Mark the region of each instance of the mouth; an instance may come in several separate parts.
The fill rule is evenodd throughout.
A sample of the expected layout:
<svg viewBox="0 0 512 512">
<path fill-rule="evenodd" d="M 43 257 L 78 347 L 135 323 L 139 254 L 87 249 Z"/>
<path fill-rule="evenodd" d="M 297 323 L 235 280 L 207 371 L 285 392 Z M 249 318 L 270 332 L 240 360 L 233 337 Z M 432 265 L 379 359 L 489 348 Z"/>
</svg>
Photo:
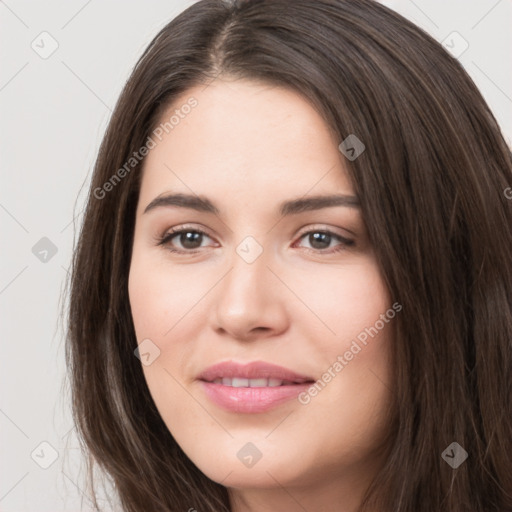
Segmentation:
<svg viewBox="0 0 512 512">
<path fill-rule="evenodd" d="M 210 367 L 201 373 L 198 378 L 207 397 L 216 405 L 228 411 L 240 413 L 259 413 L 264 412 L 288 401 L 307 389 L 315 380 L 310 377 L 295 372 L 286 368 L 263 362 L 254 362 L 244 365 L 228 361 Z"/>
<path fill-rule="evenodd" d="M 219 378 L 209 381 L 203 381 L 206 382 L 210 382 L 216 384 L 221 384 L 224 386 L 238 388 L 253 388 L 274 387 L 298 385 L 301 384 L 315 382 L 311 380 L 305 381 L 296 381 L 284 380 L 276 378 L 259 378 L 251 379 L 239 377 L 232 378 L 226 377 Z"/>
</svg>

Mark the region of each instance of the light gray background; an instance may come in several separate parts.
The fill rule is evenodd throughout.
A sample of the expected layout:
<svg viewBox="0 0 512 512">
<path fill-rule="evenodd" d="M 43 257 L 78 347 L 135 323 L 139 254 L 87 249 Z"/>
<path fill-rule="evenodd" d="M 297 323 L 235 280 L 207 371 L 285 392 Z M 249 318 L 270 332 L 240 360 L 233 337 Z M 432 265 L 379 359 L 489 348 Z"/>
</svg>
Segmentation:
<svg viewBox="0 0 512 512">
<path fill-rule="evenodd" d="M 192 2 L 173 0 L 132 1 L 118 2 L 110 0 L 28 2 L 0 0 L 0 94 L 1 158 L 0 221 L 2 241 L 2 264 L 0 272 L 1 343 L 0 402 L 0 512 L 49 512 L 91 510 L 82 494 L 83 484 L 77 440 L 74 434 L 64 382 L 65 369 L 62 323 L 59 319 L 60 299 L 70 260 L 74 233 L 81 220 L 81 211 L 95 156 L 112 109 L 124 83 L 137 59 L 153 37 L 166 23 Z M 512 46 L 512 2 L 505 0 L 398 0 L 382 2 L 403 14 L 442 42 L 455 30 L 470 46 L 458 57 L 482 92 L 498 119 L 510 145 L 512 134 L 512 60 L 508 57 Z M 57 247 L 56 255 L 44 254 L 44 246 L 33 253 L 32 248 L 45 236 Z M 460 51 L 465 42 L 453 34 L 447 41 Z M 51 50 L 52 38 L 59 44 L 57 50 L 44 60 L 39 54 Z M 46 470 L 40 466 L 51 463 L 55 454 L 59 457 Z M 45 30 L 52 36 L 39 36 Z"/>
</svg>

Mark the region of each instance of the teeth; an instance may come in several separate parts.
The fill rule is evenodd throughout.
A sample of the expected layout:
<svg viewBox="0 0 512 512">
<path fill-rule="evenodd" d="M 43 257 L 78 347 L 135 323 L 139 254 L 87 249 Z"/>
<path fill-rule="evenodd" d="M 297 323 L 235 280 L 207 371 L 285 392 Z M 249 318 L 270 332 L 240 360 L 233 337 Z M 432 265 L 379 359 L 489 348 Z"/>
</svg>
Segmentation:
<svg viewBox="0 0 512 512">
<path fill-rule="evenodd" d="M 224 378 L 223 380 L 223 384 L 225 385 L 231 385 L 233 387 L 249 387 L 249 379 L 239 378 L 233 378 L 231 382 L 231 384 L 228 384 L 228 382 L 224 382 Z"/>
<path fill-rule="evenodd" d="M 259 378 L 257 379 L 252 379 L 248 380 L 248 383 L 249 387 L 267 387 L 268 385 L 268 379 L 263 378 Z M 234 382 L 233 381 L 233 386 L 235 386 Z"/>
<path fill-rule="evenodd" d="M 213 381 L 213 383 L 231 387 L 275 387 L 283 385 L 293 385 L 294 383 L 290 381 L 284 381 L 279 379 L 271 378 L 258 378 L 254 379 L 240 378 L 229 378 L 225 377 L 223 378 L 218 378 Z"/>
</svg>

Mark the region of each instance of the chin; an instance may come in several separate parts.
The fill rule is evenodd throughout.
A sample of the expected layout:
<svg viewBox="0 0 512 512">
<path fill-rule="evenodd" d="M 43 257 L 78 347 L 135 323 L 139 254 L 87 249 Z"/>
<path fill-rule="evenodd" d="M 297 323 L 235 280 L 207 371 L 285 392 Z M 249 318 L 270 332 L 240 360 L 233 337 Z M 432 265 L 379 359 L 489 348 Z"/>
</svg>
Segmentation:
<svg viewBox="0 0 512 512">
<path fill-rule="evenodd" d="M 280 485 L 286 486 L 293 485 L 299 485 L 305 476 L 306 471 L 302 468 L 303 472 L 298 466 L 298 460 L 293 460 L 293 456 L 285 460 L 276 459 L 275 457 L 264 460 L 264 456 L 251 467 L 246 466 L 239 460 L 235 454 L 234 458 L 213 459 L 205 460 L 203 465 L 200 461 L 194 462 L 196 465 L 207 477 L 216 482 L 227 487 L 240 488 L 273 488 Z"/>
</svg>

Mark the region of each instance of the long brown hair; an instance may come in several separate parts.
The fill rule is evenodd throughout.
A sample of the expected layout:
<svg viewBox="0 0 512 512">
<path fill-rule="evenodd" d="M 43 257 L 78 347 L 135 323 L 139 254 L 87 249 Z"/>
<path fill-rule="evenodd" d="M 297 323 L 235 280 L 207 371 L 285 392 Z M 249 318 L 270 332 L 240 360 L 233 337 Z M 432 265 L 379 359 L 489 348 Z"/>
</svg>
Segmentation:
<svg viewBox="0 0 512 512">
<path fill-rule="evenodd" d="M 149 393 L 139 360 L 133 355 L 137 344 L 130 311 L 127 285 L 136 209 L 143 158 L 127 169 L 129 158 L 146 144 L 164 109 L 187 89 L 224 75 L 284 86 L 299 92 L 319 111 L 340 142 L 353 133 L 367 146 L 360 158 L 345 162 L 361 204 L 364 220 L 390 294 L 404 306 L 396 321 L 393 433 L 384 467 L 370 486 L 363 505 L 384 512 L 486 512 L 512 510 L 512 202 L 505 192 L 512 184 L 512 157 L 493 115 L 463 67 L 432 38 L 403 17 L 372 0 L 258 0 L 244 1 L 199 0 L 174 19 L 154 38 L 137 63 L 117 103 L 98 155 L 72 266 L 66 355 L 70 377 L 74 420 L 88 457 L 89 471 L 96 463 L 111 479 L 125 511 L 183 511 L 192 508 L 213 512 L 230 511 L 227 488 L 207 478 L 178 446 L 160 416 Z M 454 470 L 441 455 L 455 441 L 468 452 L 468 459 Z"/>
</svg>

